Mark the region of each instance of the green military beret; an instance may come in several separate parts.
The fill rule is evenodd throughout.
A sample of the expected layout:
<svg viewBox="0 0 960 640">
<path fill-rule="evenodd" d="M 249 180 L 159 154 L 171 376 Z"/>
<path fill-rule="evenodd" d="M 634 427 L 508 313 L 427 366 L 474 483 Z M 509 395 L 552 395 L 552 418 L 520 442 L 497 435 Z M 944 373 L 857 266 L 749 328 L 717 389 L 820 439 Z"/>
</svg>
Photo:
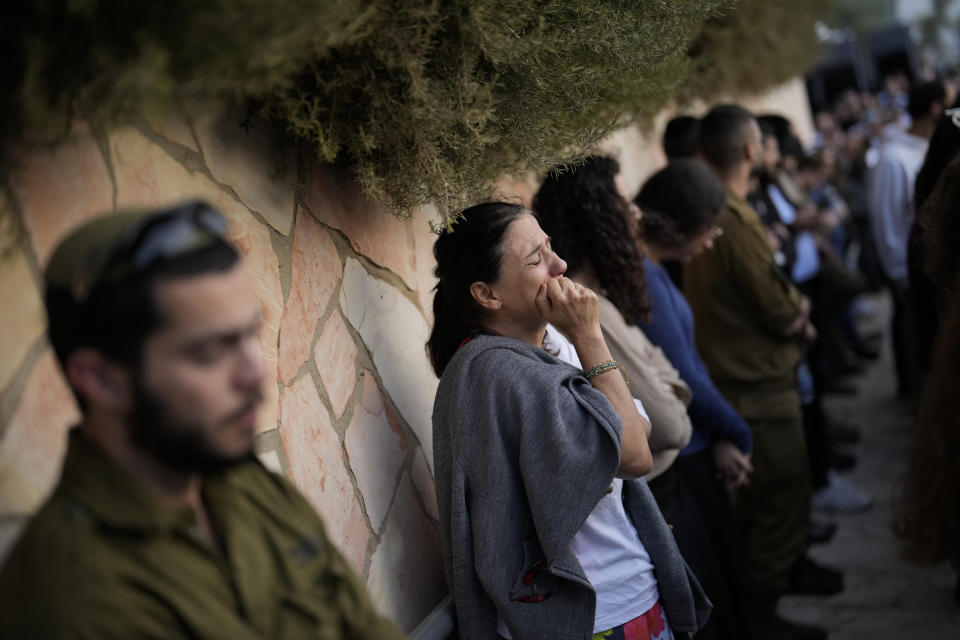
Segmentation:
<svg viewBox="0 0 960 640">
<path fill-rule="evenodd" d="M 59 243 L 48 263 L 45 274 L 47 287 L 67 291 L 77 303 L 85 299 L 109 262 L 114 253 L 127 237 L 142 227 L 144 222 L 151 214 L 147 211 L 125 211 L 99 217 L 88 222 L 74 230 Z"/>
</svg>

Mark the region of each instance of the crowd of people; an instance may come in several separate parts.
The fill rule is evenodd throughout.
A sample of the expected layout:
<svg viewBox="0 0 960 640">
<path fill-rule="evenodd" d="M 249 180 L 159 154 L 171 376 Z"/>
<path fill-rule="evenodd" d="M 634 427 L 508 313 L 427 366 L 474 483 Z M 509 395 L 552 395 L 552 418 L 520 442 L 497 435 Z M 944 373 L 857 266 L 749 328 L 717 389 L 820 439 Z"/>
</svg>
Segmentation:
<svg viewBox="0 0 960 640">
<path fill-rule="evenodd" d="M 893 333 L 900 393 L 918 403 L 918 429 L 897 530 L 917 560 L 960 559 L 957 456 L 960 434 L 951 401 L 960 380 L 960 303 L 954 295 L 959 273 L 960 116 L 945 85 L 933 82 L 881 99 L 886 116 L 878 117 L 857 94 L 845 94 L 831 113 L 817 114 L 817 145 L 805 150 L 789 120 L 728 104 L 714 106 L 703 118 L 680 116 L 668 123 L 662 144 L 670 162 L 631 195 L 617 160 L 599 154 L 545 177 L 530 206 L 491 201 L 468 208 L 435 242 L 437 284 L 427 354 L 439 381 L 433 416 L 435 473 L 444 565 L 462 639 L 657 640 L 680 638 L 767 640 L 826 639 L 826 629 L 783 619 L 777 605 L 784 593 L 830 596 L 844 589 L 843 573 L 810 560 L 809 545 L 828 543 L 837 526 L 822 515 L 870 509 L 872 498 L 840 475 L 857 461 L 847 448 L 861 432 L 828 416 L 822 396 L 850 391 L 849 377 L 877 356 L 878 338 L 858 332 L 859 294 L 887 288 L 893 301 Z M 259 304 L 220 214 L 201 202 L 166 210 L 106 216 L 80 227 L 58 246 L 46 270 L 49 338 L 82 411 L 59 484 L 0 569 L 0 637 L 401 638 L 402 633 L 375 612 L 368 595 L 324 533 L 323 523 L 295 488 L 265 469 L 252 454 L 264 373 L 258 350 Z"/>
<path fill-rule="evenodd" d="M 825 628 L 786 620 L 776 610 L 783 594 L 833 595 L 845 589 L 842 571 L 814 563 L 808 547 L 829 542 L 837 526 L 823 515 L 869 510 L 874 498 L 842 477 L 857 461 L 849 447 L 862 437 L 859 425 L 839 422 L 824 409 L 824 394 L 856 392 L 849 379 L 878 357 L 880 335 L 862 335 L 858 318 L 869 311 L 860 294 L 888 290 L 893 304 L 892 335 L 900 399 L 919 405 L 920 425 L 897 529 L 916 559 L 958 558 L 957 423 L 946 403 L 960 376 L 956 334 L 937 330 L 956 279 L 959 243 L 950 170 L 960 141 L 960 111 L 946 110 L 953 91 L 941 82 L 924 82 L 905 93 L 878 97 L 874 111 L 855 93 L 844 93 L 833 112 L 818 114 L 816 146 L 805 148 L 786 117 L 751 113 L 737 104 L 717 105 L 702 118 L 680 116 L 668 122 L 662 143 L 669 162 L 630 198 L 616 159 L 600 155 L 545 177 L 528 210 L 501 202 L 466 209 L 455 232 L 438 239 L 434 330 L 428 348 L 441 383 L 434 418 L 436 468 L 448 574 L 465 638 L 512 638 L 565 637 L 662 638 L 670 630 L 700 638 L 826 638 Z M 662 547 L 664 523 L 670 530 L 688 579 Z M 582 601 L 595 598 L 592 617 Z"/>
<path fill-rule="evenodd" d="M 960 430 L 951 402 L 960 382 L 960 308 L 956 294 L 960 281 L 960 217 L 958 213 L 960 178 L 960 107 L 955 82 L 923 81 L 912 87 L 903 74 L 893 74 L 884 82 L 884 90 L 875 96 L 850 90 L 844 93 L 831 111 L 817 114 L 817 159 L 833 169 L 826 172 L 826 182 L 840 194 L 839 202 L 848 209 L 859 251 L 859 265 L 871 288 L 887 289 L 893 304 L 891 334 L 898 395 L 909 402 L 916 417 L 916 430 L 894 524 L 908 558 L 925 564 L 947 559 L 960 570 L 960 473 L 955 462 L 960 451 Z M 954 596 L 960 604 L 960 578 Z"/>
</svg>

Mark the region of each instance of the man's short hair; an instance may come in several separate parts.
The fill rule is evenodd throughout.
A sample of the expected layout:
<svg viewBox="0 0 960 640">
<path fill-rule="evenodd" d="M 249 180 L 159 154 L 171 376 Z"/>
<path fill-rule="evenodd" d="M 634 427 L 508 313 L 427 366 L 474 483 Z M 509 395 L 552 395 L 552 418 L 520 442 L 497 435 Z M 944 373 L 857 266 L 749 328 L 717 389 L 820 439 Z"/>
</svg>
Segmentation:
<svg viewBox="0 0 960 640">
<path fill-rule="evenodd" d="M 113 214 L 95 219 L 76 230 L 57 246 L 47 268 L 45 294 L 49 339 L 62 366 L 76 349 L 87 347 L 94 348 L 113 360 L 133 366 L 139 363 L 143 341 L 163 320 L 153 295 L 156 282 L 228 270 L 239 261 L 239 253 L 221 234 L 201 229 L 192 237 L 182 229 L 171 231 L 181 235 L 168 242 L 168 247 L 156 248 L 156 236 L 164 232 L 159 225 L 175 216 L 193 215 L 203 211 L 225 223 L 220 214 L 204 203 L 192 202 L 170 209 L 146 212 Z M 142 265 L 143 250 L 137 255 L 131 255 L 137 243 L 154 242 L 154 257 Z M 179 239 L 182 249 L 176 252 L 170 248 Z"/>
<path fill-rule="evenodd" d="M 931 107 L 936 103 L 945 104 L 946 98 L 946 90 L 943 82 L 936 80 L 921 83 L 913 87 L 909 93 L 909 101 L 907 110 L 911 118 L 915 120 L 929 115 Z"/>
<path fill-rule="evenodd" d="M 705 159 L 718 170 L 728 170 L 743 161 L 742 149 L 744 145 L 751 141 L 751 123 L 755 122 L 755 118 L 751 112 L 739 105 L 733 104 L 716 105 L 699 123 L 699 148 Z"/>
<path fill-rule="evenodd" d="M 692 116 L 678 116 L 671 119 L 666 125 L 662 140 L 663 149 L 668 159 L 672 161 L 682 158 L 695 158 L 698 148 L 699 126 L 699 119 Z"/>
</svg>

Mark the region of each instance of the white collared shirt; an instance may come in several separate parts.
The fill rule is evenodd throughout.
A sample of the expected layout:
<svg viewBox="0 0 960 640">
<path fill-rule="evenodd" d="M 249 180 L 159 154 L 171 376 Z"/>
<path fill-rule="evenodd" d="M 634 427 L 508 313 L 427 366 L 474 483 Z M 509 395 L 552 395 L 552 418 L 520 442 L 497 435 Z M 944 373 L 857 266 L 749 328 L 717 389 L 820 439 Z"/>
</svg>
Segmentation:
<svg viewBox="0 0 960 640">
<path fill-rule="evenodd" d="M 908 277 L 907 260 L 907 247 L 910 231 L 915 215 L 913 200 L 915 178 L 924 161 L 929 143 L 926 139 L 911 134 L 896 127 L 888 127 L 880 144 L 877 164 L 873 169 L 869 197 L 870 210 L 872 217 L 873 234 L 880 262 L 887 276 L 894 281 L 903 281 Z"/>
</svg>

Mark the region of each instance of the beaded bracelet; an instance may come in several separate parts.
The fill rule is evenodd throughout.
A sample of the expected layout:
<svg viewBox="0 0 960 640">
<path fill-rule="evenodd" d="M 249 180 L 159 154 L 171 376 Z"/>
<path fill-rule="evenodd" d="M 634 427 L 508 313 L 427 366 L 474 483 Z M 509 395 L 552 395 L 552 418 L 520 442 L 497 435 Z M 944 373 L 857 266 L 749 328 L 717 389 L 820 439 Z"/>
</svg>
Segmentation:
<svg viewBox="0 0 960 640">
<path fill-rule="evenodd" d="M 628 387 L 630 384 L 622 364 L 614 360 L 610 360 L 601 363 L 584 372 L 585 377 L 589 380 L 591 380 L 601 374 L 613 369 L 619 369 Z"/>
</svg>

